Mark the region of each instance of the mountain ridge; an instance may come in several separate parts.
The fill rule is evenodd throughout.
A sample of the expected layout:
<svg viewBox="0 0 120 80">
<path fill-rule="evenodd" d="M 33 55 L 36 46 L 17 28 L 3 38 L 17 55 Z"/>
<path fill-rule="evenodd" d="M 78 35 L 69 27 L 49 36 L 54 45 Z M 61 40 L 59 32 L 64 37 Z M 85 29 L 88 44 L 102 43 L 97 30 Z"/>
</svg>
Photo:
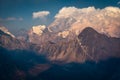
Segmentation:
<svg viewBox="0 0 120 80">
<path fill-rule="evenodd" d="M 97 61 L 99 60 L 108 58 L 114 56 L 114 57 L 118 57 L 119 56 L 120 58 L 120 49 L 119 51 L 120 47 L 120 39 L 118 38 L 112 38 L 107 36 L 103 34 L 98 33 L 98 32 L 93 29 L 89 27 L 87 28 L 85 28 L 78 36 L 71 40 L 71 39 L 67 41 L 61 40 L 53 44 L 49 43 L 47 43 L 43 45 L 44 47 L 42 48 L 44 48 L 42 52 L 43 53 L 44 53 L 49 57 L 47 58 L 53 61 L 57 61 L 70 62 L 84 62 L 86 60 L 90 60 Z"/>
<path fill-rule="evenodd" d="M 4 36 L 0 36 L 1 46 L 4 46 L 5 48 L 16 49 L 23 49 L 32 50 L 36 52 L 40 55 L 44 55 L 48 58 L 47 59 L 54 62 L 55 61 L 61 61 L 66 63 L 71 62 L 85 62 L 87 60 L 98 61 L 102 59 L 105 59 L 111 57 L 120 57 L 120 39 L 118 38 L 112 38 L 107 36 L 103 34 L 98 33 L 97 31 L 90 27 L 88 27 L 84 29 L 83 30 L 78 36 L 73 35 L 69 40 L 68 37 L 64 39 L 65 38 L 55 37 L 57 36 L 53 34 L 49 34 L 51 35 L 51 38 L 47 40 L 50 36 L 45 36 L 48 35 L 47 32 L 39 37 L 42 38 L 43 38 L 43 42 L 38 43 L 40 42 L 35 42 L 39 44 L 31 43 L 27 42 L 19 40 L 20 39 L 15 39 L 9 36 L 9 37 Z M 37 37 L 34 38 L 37 39 Z"/>
</svg>

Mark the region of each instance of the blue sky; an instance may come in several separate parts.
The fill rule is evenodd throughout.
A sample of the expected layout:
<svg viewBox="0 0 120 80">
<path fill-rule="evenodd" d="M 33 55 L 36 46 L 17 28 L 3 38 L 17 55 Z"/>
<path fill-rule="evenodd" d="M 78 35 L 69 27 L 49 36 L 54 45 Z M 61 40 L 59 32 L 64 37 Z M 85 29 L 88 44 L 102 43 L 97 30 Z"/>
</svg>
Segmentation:
<svg viewBox="0 0 120 80">
<path fill-rule="evenodd" d="M 18 30 L 23 28 L 28 29 L 32 27 L 34 25 L 38 25 L 42 24 L 49 25 L 54 19 L 54 17 L 62 7 L 65 7 L 74 6 L 78 8 L 82 8 L 86 7 L 93 6 L 96 8 L 103 8 L 109 6 L 111 6 L 120 7 L 120 0 L 0 0 L 0 25 L 2 25 L 6 27 L 11 31 L 14 32 L 12 31 Z M 48 11 L 51 13 L 46 17 L 48 18 L 38 18 L 34 19 L 33 16 L 33 12 L 38 12 L 40 11 Z"/>
</svg>

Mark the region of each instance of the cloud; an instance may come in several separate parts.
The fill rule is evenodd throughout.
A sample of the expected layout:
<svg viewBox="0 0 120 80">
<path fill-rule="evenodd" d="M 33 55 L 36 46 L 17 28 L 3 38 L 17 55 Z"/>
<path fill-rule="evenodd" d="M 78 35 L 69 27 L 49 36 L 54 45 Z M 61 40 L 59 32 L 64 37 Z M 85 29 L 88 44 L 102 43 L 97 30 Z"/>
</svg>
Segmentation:
<svg viewBox="0 0 120 80">
<path fill-rule="evenodd" d="M 5 20 L 9 21 L 13 21 L 17 19 L 14 17 L 9 17 Z"/>
<path fill-rule="evenodd" d="M 64 17 L 62 18 L 72 17 L 72 15 L 76 14 L 76 12 L 78 9 L 74 7 L 63 7 L 55 17 L 56 18 L 60 18 Z"/>
<path fill-rule="evenodd" d="M 120 1 L 116 4 L 120 5 Z"/>
<path fill-rule="evenodd" d="M 33 12 L 33 16 L 34 20 L 36 18 L 43 18 L 49 15 L 51 13 L 48 11 L 40 11 L 38 12 Z"/>
<path fill-rule="evenodd" d="M 24 19 L 21 17 L 17 20 L 22 21 Z"/>
<path fill-rule="evenodd" d="M 63 7 L 55 16 L 55 20 L 53 22 L 49 27 L 50 29 L 54 31 L 55 30 L 66 30 L 66 29 L 74 32 L 78 35 L 84 28 L 88 27 L 88 26 L 93 28 L 99 32 L 113 37 L 120 37 L 120 8 L 116 7 L 108 7 L 101 9 L 97 9 L 94 7 L 81 8 L 71 7 Z"/>
<path fill-rule="evenodd" d="M 0 18 L 0 21 L 22 21 L 24 19 L 21 17 L 18 18 L 14 17 L 10 17 L 6 18 Z"/>
</svg>

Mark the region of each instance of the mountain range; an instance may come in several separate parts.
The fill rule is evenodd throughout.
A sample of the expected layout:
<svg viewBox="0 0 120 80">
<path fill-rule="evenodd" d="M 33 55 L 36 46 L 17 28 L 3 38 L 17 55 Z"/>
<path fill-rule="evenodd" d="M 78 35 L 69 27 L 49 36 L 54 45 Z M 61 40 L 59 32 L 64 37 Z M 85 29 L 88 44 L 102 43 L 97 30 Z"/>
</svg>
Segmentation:
<svg viewBox="0 0 120 80">
<path fill-rule="evenodd" d="M 79 78 L 77 80 L 81 79 L 88 80 L 89 78 L 93 80 L 115 80 L 113 79 L 119 80 L 120 78 L 120 77 L 118 77 L 120 71 L 119 69 L 117 73 L 116 70 L 111 70 L 112 69 L 120 67 L 119 59 L 120 57 L 120 38 L 111 37 L 104 34 L 98 32 L 92 28 L 91 27 L 87 27 L 84 29 L 77 35 L 72 32 L 68 31 L 70 33 L 65 37 L 62 36 L 67 33 L 66 32 L 66 31 L 60 35 L 57 35 L 62 31 L 56 32 L 50 32 L 48 28 L 44 27 L 44 29 L 40 29 L 41 31 L 41 35 L 35 34 L 37 33 L 32 31 L 34 30 L 32 29 L 26 33 L 23 33 L 26 35 L 20 35 L 20 36 L 25 38 L 23 39 L 19 38 L 19 36 L 13 37 L 13 36 L 9 31 L 5 32 L 5 29 L 0 29 L 0 52 L 1 58 L 0 63 L 2 64 L 0 67 L 1 70 L 5 70 L 5 73 L 4 71 L 0 72 L 1 76 L 0 76 L 2 80 L 7 80 L 6 76 L 7 77 L 8 77 L 12 80 L 15 78 L 15 80 L 22 80 L 20 79 L 27 80 L 37 80 L 41 79 L 48 80 L 60 80 L 60 79 L 64 80 L 68 79 L 71 80 Z M 106 78 L 112 74 L 112 78 L 108 79 Z M 17 77 L 13 77 L 17 71 Z M 69 76 L 74 75 L 71 73 L 75 73 L 75 76 L 71 77 Z M 106 69 L 108 65 L 112 67 L 110 68 Z M 115 64 L 115 66 L 111 66 L 113 65 L 112 60 Z M 7 69 L 9 70 L 10 68 L 11 72 L 7 71 Z M 59 73 L 55 73 L 56 69 Z M 86 69 L 90 67 L 90 70 Z M 89 77 L 87 79 L 85 75 Z M 94 76 L 95 74 L 96 71 L 96 77 Z M 108 75 L 109 69 L 110 73 Z M 9 67 L 5 67 L 3 66 L 8 66 Z M 100 70 L 102 71 L 104 72 L 100 72 Z M 82 77 L 78 76 L 81 75 Z M 39 31 L 36 32 L 39 33 Z M 111 73 L 114 72 L 114 74 Z M 29 76 L 33 75 L 32 76 L 32 77 Z M 40 28 L 35 28 L 38 29 Z"/>
<path fill-rule="evenodd" d="M 18 40 L 20 39 L 15 38 L 1 30 L 0 33 L 1 33 L 0 40 L 1 46 L 7 49 L 14 49 L 31 50 L 37 52 L 38 54 L 45 55 L 50 61 L 54 61 L 71 62 L 83 62 L 87 60 L 90 60 L 97 61 L 111 57 L 119 57 L 120 55 L 120 39 L 118 38 L 109 37 L 104 34 L 101 34 L 96 31 L 92 28 L 90 27 L 88 27 L 84 29 L 78 36 L 74 35 L 69 35 L 70 38 L 63 38 L 59 36 L 58 36 L 51 32 L 51 34 L 47 29 L 47 31 L 42 34 L 44 35 L 38 35 L 34 33 L 30 34 L 28 32 L 28 41 L 22 40 Z M 31 39 L 32 37 L 32 41 Z"/>
</svg>

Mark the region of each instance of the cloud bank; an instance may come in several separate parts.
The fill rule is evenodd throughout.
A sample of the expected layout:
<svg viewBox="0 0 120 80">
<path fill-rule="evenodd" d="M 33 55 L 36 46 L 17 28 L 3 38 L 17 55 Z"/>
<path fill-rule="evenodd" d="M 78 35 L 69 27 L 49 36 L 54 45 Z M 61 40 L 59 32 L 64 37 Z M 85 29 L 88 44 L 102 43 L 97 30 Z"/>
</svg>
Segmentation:
<svg viewBox="0 0 120 80">
<path fill-rule="evenodd" d="M 43 18 L 49 15 L 51 13 L 48 11 L 40 11 L 38 12 L 33 12 L 33 16 L 34 20 L 36 18 Z"/>
<path fill-rule="evenodd" d="M 69 7 L 64 7 L 58 12 L 59 13 L 55 15 L 55 21 L 49 26 L 51 30 L 58 29 L 57 27 L 60 27 L 60 29 L 74 31 L 77 35 L 78 34 L 85 28 L 88 27 L 88 26 L 93 28 L 99 32 L 110 36 L 113 37 L 120 37 L 120 8 L 116 7 L 107 7 L 103 9 L 97 9 L 94 7 L 83 8 Z M 65 25 L 66 26 L 69 25 L 66 29 Z M 64 22 L 61 21 L 65 20 L 64 21 Z M 62 26 L 60 24 L 61 22 Z"/>
</svg>

